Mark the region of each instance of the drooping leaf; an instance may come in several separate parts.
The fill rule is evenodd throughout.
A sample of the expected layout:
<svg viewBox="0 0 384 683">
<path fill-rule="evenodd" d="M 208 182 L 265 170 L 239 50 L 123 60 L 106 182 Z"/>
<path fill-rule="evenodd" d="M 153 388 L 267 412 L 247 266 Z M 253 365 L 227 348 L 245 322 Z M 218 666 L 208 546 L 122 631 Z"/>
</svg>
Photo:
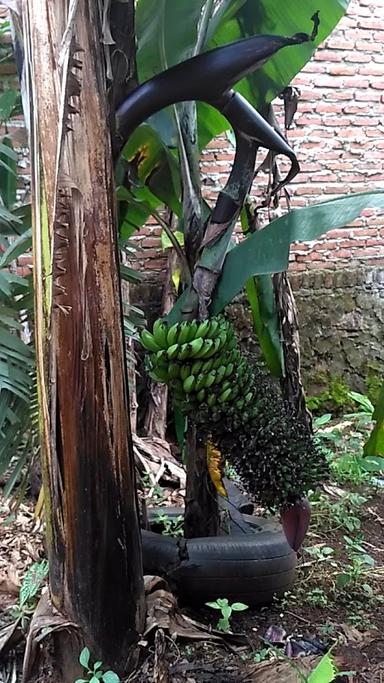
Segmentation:
<svg viewBox="0 0 384 683">
<path fill-rule="evenodd" d="M 32 230 L 31 228 L 25 232 L 17 237 L 9 246 L 0 257 L 0 268 L 4 268 L 8 267 L 11 263 L 13 261 L 26 252 L 29 251 L 32 245 Z"/>
<path fill-rule="evenodd" d="M 168 67 L 177 64 L 191 56 L 191 52 L 196 43 L 199 19 L 206 0 L 161 0 L 138 0 L 136 11 L 136 29 L 138 40 L 137 58 L 139 79 L 141 83 L 163 70 L 163 50 Z M 162 41 L 158 40 L 162 34 Z"/>
<path fill-rule="evenodd" d="M 159 135 L 151 126 L 144 124 L 135 130 L 122 152 L 124 158 L 131 163 L 137 175 L 137 179 L 133 178 L 130 187 L 131 196 L 138 202 L 132 207 L 136 212 L 134 220 L 130 216 L 132 201 L 128 200 L 129 206 L 127 215 L 125 219 L 128 223 L 132 222 L 139 227 L 144 223 L 150 213 L 146 204 L 150 207 L 155 208 L 163 201 L 176 215 L 180 215 L 181 210 L 180 201 L 180 180 L 178 164 L 175 158 L 161 139 Z M 137 211 L 142 209 L 142 217 L 138 216 Z"/>
<path fill-rule="evenodd" d="M 290 35 L 299 32 L 310 32 L 310 19 L 318 10 L 320 21 L 318 35 L 312 43 L 306 43 L 289 50 L 284 50 L 271 58 L 256 75 L 250 75 L 236 88 L 257 108 L 262 111 L 291 81 L 309 60 L 315 50 L 332 31 L 347 9 L 349 0 L 307 0 L 307 2 L 287 2 L 283 0 L 261 0 L 256 3 L 252 0 L 246 0 L 245 2 L 229 3 L 226 11 L 222 16 L 218 26 L 214 21 L 208 34 L 209 46 L 216 46 L 250 36 L 263 34 Z"/>
<path fill-rule="evenodd" d="M 247 295 L 251 310 L 253 323 L 259 344 L 265 360 L 269 369 L 274 376 L 279 377 L 283 374 L 284 362 L 280 330 L 278 323 L 275 300 L 272 281 L 270 275 L 263 275 L 249 279 L 245 285 Z"/>
<path fill-rule="evenodd" d="M 243 241 L 228 252 L 219 282 L 214 292 L 210 310 L 211 314 L 215 315 L 224 309 L 242 289 L 250 278 L 259 275 L 283 272 L 288 269 L 290 244 L 297 241 L 302 242 L 314 240 L 326 231 L 342 227 L 350 223 L 360 215 L 361 211 L 367 208 L 384 208 L 384 192 L 379 191 L 343 196 L 336 199 L 299 209 L 294 209 Z M 188 287 L 179 298 L 168 317 L 170 324 L 180 319 L 183 307 L 190 295 Z"/>
<path fill-rule="evenodd" d="M 255 75 L 250 76 L 235 87 L 255 106 L 261 109 L 283 90 L 311 57 L 315 49 L 329 34 L 346 11 L 348 0 L 309 0 L 305 3 L 296 1 L 289 3 L 283 0 L 225 0 L 213 15 L 208 27 L 207 37 L 203 50 L 223 45 L 256 35 L 291 35 L 301 32 L 311 32 L 311 17 L 319 9 L 320 27 L 315 42 L 284 50 L 270 59 Z M 205 0 L 180 0 L 176 3 L 172 0 L 139 0 L 137 9 L 138 61 L 139 79 L 141 83 L 164 69 L 163 57 L 165 56 L 168 67 L 179 63 L 190 56 L 196 41 L 198 23 Z M 199 145 L 201 149 L 216 135 L 229 128 L 225 118 L 207 105 L 198 105 Z M 172 118 L 168 117 L 168 129 L 172 129 Z"/>
<path fill-rule="evenodd" d="M 215 292 L 211 308 L 212 315 L 218 314 L 241 290 L 249 278 L 258 275 L 281 272 L 288 270 L 290 244 L 297 241 L 302 242 L 314 240 L 326 231 L 342 227 L 350 223 L 360 215 L 361 211 L 367 208 L 384 208 L 384 192 L 368 192 L 346 196 L 300 209 L 294 209 L 272 222 L 262 230 L 256 232 L 231 250 L 227 255 L 221 277 Z"/>
<path fill-rule="evenodd" d="M 221 454 L 219 450 L 215 447 L 211 441 L 208 441 L 207 446 L 207 459 L 208 471 L 211 479 L 218 493 L 226 499 L 228 495 L 223 482 L 223 462 Z"/>
</svg>

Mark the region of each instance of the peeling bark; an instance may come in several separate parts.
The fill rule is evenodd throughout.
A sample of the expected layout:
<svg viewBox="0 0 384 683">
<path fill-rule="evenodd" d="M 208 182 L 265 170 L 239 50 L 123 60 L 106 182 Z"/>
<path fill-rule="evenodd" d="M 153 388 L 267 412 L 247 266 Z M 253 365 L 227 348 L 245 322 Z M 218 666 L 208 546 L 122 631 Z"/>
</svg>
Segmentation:
<svg viewBox="0 0 384 683">
<path fill-rule="evenodd" d="M 147 436 L 151 436 L 163 439 L 165 438 L 167 423 L 167 411 L 168 389 L 166 385 L 151 381 L 149 389 L 149 402 L 144 421 L 144 431 Z M 177 254 L 174 249 L 170 249 L 168 255 L 166 275 L 163 291 L 162 308 L 162 314 L 164 317 L 171 311 L 176 299 L 176 295 L 172 280 L 172 275 L 175 270 L 178 260 Z"/>
<path fill-rule="evenodd" d="M 298 321 L 296 304 L 287 273 L 281 273 L 273 275 L 273 282 L 278 316 L 280 321 L 285 371 L 280 381 L 283 395 L 284 398 L 290 406 L 294 414 L 306 424 L 310 432 L 312 432 L 312 420 L 311 415 L 306 406 L 305 395 L 301 375 L 299 325 Z"/>
<path fill-rule="evenodd" d="M 188 461 L 185 505 L 184 528 L 184 537 L 189 538 L 212 536 L 217 535 L 219 528 L 219 513 L 216 490 L 209 474 L 207 465 L 206 444 L 200 443 L 195 425 L 190 425 L 187 434 L 187 445 Z"/>
<path fill-rule="evenodd" d="M 36 306 L 36 349 L 38 372 L 51 598 L 55 607 L 79 626 L 93 655 L 121 674 L 129 669 L 135 644 L 143 627 L 144 611 L 140 536 L 132 444 L 128 414 L 127 384 L 118 271 L 114 186 L 103 56 L 101 50 L 101 20 L 96 5 L 86 0 L 77 4 L 70 22 L 66 0 L 29 0 L 24 21 L 31 90 L 31 148 L 34 162 L 33 182 L 34 266 Z"/>
</svg>

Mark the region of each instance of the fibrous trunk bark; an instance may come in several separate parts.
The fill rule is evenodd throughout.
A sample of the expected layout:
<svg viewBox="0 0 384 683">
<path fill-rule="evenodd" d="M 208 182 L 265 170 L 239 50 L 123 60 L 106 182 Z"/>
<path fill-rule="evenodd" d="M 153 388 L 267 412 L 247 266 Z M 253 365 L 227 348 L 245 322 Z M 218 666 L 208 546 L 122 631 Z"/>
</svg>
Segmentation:
<svg viewBox="0 0 384 683">
<path fill-rule="evenodd" d="M 312 432 L 312 420 L 311 415 L 306 406 L 305 395 L 301 375 L 299 327 L 296 304 L 287 272 L 273 275 L 273 283 L 278 317 L 280 322 L 285 371 L 280 381 L 284 399 L 289 405 L 293 413 L 307 426 L 309 431 Z"/>
<path fill-rule="evenodd" d="M 184 537 L 189 538 L 213 536 L 218 535 L 219 525 L 219 514 L 216 489 L 211 479 L 207 465 L 207 444 L 199 439 L 196 426 L 191 423 L 188 428 L 187 435 L 187 453 L 188 461 L 186 487 L 184 526 Z"/>
<path fill-rule="evenodd" d="M 167 423 L 167 412 L 168 390 L 166 385 L 151 381 L 149 389 L 149 401 L 144 420 L 144 431 L 146 435 L 163 439 L 165 438 Z M 175 249 L 170 249 L 168 255 L 165 281 L 163 290 L 162 307 L 162 316 L 166 316 L 171 311 L 176 299 L 176 294 L 172 279 L 172 275 L 176 269 L 178 258 Z"/>
<path fill-rule="evenodd" d="M 115 222 L 116 218 L 111 150 L 101 32 L 102 21 L 98 3 L 85 0 L 70 2 L 63 0 L 28 0 L 24 18 L 26 54 L 28 60 L 31 110 L 31 151 L 33 163 L 33 211 L 36 343 L 43 458 L 43 471 L 50 578 L 50 594 L 54 606 L 79 626 L 84 639 L 94 657 L 119 673 L 128 670 L 131 655 L 143 626 L 144 612 L 141 551 L 132 445 L 129 422 L 125 357 L 123 341 Z"/>
</svg>

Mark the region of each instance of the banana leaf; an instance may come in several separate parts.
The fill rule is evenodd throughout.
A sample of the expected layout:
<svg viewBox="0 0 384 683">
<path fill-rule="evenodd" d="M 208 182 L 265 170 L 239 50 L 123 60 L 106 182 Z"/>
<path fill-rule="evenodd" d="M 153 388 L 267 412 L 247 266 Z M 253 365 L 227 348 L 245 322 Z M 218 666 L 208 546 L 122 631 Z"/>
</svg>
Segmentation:
<svg viewBox="0 0 384 683">
<path fill-rule="evenodd" d="M 369 438 L 364 447 L 364 452 L 365 456 L 375 457 L 377 456 L 384 457 L 384 382 L 379 395 L 378 401 L 373 414 L 373 419 L 376 423 Z"/>
<path fill-rule="evenodd" d="M 322 203 L 299 209 L 294 209 L 243 241 L 228 252 L 218 284 L 214 292 L 210 309 L 211 315 L 216 315 L 239 294 L 248 280 L 256 275 L 271 274 L 288 270 L 290 243 L 312 241 L 327 231 L 345 226 L 357 218 L 365 208 L 384 208 L 384 191 L 377 191 L 344 196 Z M 188 288 L 180 297 L 168 317 L 171 322 L 181 319 L 183 306 L 190 295 Z"/>
<path fill-rule="evenodd" d="M 325 202 L 300 209 L 294 209 L 283 216 L 273 221 L 267 226 L 233 248 L 227 255 L 222 273 L 212 301 L 211 311 L 213 315 L 222 310 L 241 290 L 249 278 L 258 275 L 281 272 L 288 269 L 290 243 L 312 241 L 325 232 L 348 225 L 360 215 L 361 211 L 367 208 L 384 208 L 384 191 L 360 193 L 344 196 Z"/>
<path fill-rule="evenodd" d="M 318 36 L 313 43 L 282 50 L 281 56 L 275 55 L 255 75 L 247 77 L 237 87 L 253 105 L 262 107 L 284 89 L 310 58 L 316 48 L 330 33 L 348 7 L 348 0 L 309 0 L 305 5 L 301 2 L 287 3 L 282 0 L 261 0 L 257 3 L 252 0 L 224 0 L 215 7 L 204 33 L 205 39 L 200 47 L 203 51 L 253 35 L 274 34 L 290 35 L 298 31 L 310 31 L 311 25 L 310 19 L 316 10 L 320 10 L 320 27 Z M 193 54 L 199 41 L 199 19 L 209 3 L 214 6 L 211 0 L 180 0 L 176 3 L 172 0 L 138 0 L 136 19 L 138 46 L 137 60 L 139 79 L 141 83 L 168 67 L 178 64 Z M 214 136 L 230 127 L 227 120 L 216 109 L 200 101 L 197 110 L 198 147 L 202 150 Z M 177 139 L 173 111 L 169 108 L 150 117 L 146 124 L 157 132 L 165 146 L 175 147 Z M 165 158 L 161 162 L 153 165 L 162 180 L 162 184 L 171 188 L 175 181 L 175 174 L 171 174 Z M 145 212 L 138 212 L 137 208 L 131 212 L 132 221 L 128 219 L 128 224 L 143 225 L 145 221 Z M 153 181 L 151 189 L 156 196 L 157 189 Z M 163 192 L 158 200 L 167 202 Z M 257 88 L 260 82 L 260 94 Z"/>
<path fill-rule="evenodd" d="M 264 358 L 271 373 L 277 377 L 281 377 L 284 371 L 284 359 L 281 340 L 281 335 L 277 313 L 272 280 L 270 275 L 262 275 L 257 277 L 251 278 L 247 281 L 245 286 L 254 326 L 258 341 Z"/>
<path fill-rule="evenodd" d="M 330 34 L 347 9 L 349 0 L 308 0 L 304 3 L 299 0 L 289 3 L 284 0 L 225 0 L 213 14 L 207 28 L 207 35 L 203 50 L 237 41 L 250 36 L 267 34 L 290 35 L 299 32 L 311 32 L 311 16 L 319 10 L 320 26 L 318 35 L 314 42 L 285 50 L 271 58 L 256 75 L 249 76 L 236 87 L 254 106 L 261 108 L 274 99 L 290 82 L 309 60 L 317 46 Z M 137 61 L 140 83 L 163 70 L 164 58 L 169 67 L 179 63 L 190 56 L 196 44 L 198 25 L 202 10 L 205 4 L 204 0 L 180 0 L 176 3 L 172 0 L 138 0 L 136 23 L 138 39 Z M 198 105 L 199 146 L 201 150 L 216 135 L 229 128 L 225 118 L 207 105 Z"/>
</svg>

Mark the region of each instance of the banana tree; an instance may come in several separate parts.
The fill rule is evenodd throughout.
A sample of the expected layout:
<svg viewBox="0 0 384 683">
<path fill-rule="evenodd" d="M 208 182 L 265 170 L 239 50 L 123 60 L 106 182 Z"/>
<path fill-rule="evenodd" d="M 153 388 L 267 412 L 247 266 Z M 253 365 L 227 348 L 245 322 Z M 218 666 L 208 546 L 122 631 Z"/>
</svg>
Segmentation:
<svg viewBox="0 0 384 683">
<path fill-rule="evenodd" d="M 119 673 L 125 673 L 134 662 L 134 647 L 143 628 L 144 611 L 141 551 L 132 444 L 128 413 L 127 385 L 118 269 L 115 200 L 105 65 L 128 63 L 121 51 L 105 61 L 116 24 L 109 25 L 99 6 L 91 2 L 68 3 L 31 0 L 25 8 L 23 20 L 26 72 L 31 104 L 30 146 L 33 163 L 32 184 L 35 315 L 35 339 L 49 567 L 50 598 L 57 611 L 66 615 L 64 631 L 58 632 L 56 660 L 65 680 L 72 681 L 78 676 L 78 655 L 84 639 L 94 655 Z M 109 93 L 114 103 L 126 94 L 127 68 Z M 133 12 L 134 3 L 111 3 L 121 26 L 121 14 Z"/>
<path fill-rule="evenodd" d="M 238 247 L 228 252 L 232 231 L 253 178 L 256 153 L 259 146 L 287 155 L 291 161 L 291 170 L 287 178 L 274 190 L 275 194 L 298 170 L 296 157 L 285 141 L 249 104 L 250 99 L 264 112 L 269 102 L 288 82 L 309 57 L 317 42 L 327 36 L 346 8 L 346 2 L 316 3 L 316 7 L 282 6 L 282 2 L 262 3 L 263 15 L 250 3 L 220 3 L 215 12 L 213 2 L 202 3 L 200 8 L 183 7 L 187 17 L 194 17 L 193 29 L 186 21 L 177 37 L 168 30 L 167 13 L 171 10 L 167 2 L 161 4 L 161 18 L 153 14 L 149 18 L 150 4 L 143 1 L 138 5 L 138 26 L 141 18 L 144 28 L 138 52 L 139 74 L 147 78 L 162 66 L 171 68 L 147 81 L 134 92 L 117 112 L 118 128 L 123 142 L 132 135 L 122 154 L 130 161 L 138 160 L 133 190 L 136 194 L 127 213 L 127 225 L 134 224 L 139 203 L 144 215 L 159 201 L 172 201 L 182 220 L 186 245 L 187 287 L 169 317 L 170 322 L 183 319 L 202 320 L 220 310 L 231 298 L 222 299 L 222 288 L 241 280 L 240 290 L 246 282 L 243 278 L 243 262 L 238 258 L 235 268 L 228 270 L 232 257 L 236 258 Z M 216 133 L 226 128 L 229 122 L 235 130 L 237 147 L 234 165 L 228 182 L 212 211 L 202 202 L 196 180 L 196 163 L 190 163 L 196 150 L 196 129 L 190 128 L 194 113 L 184 107 L 171 121 L 169 116 L 157 113 L 165 106 L 180 100 L 203 100 L 197 127 L 201 147 Z M 198 534 L 215 532 L 213 494 L 206 472 L 206 453 L 203 447 L 199 458 L 189 458 L 188 471 L 186 528 L 189 502 L 200 509 L 200 515 L 195 514 L 191 532 Z M 295 31 L 299 19 L 308 26 L 311 8 L 314 25 L 311 35 L 296 33 L 290 38 L 263 36 L 246 39 L 239 43 L 197 56 L 180 64 L 172 51 L 183 47 L 180 54 L 184 57 L 195 53 L 204 46 L 243 36 L 246 26 L 259 33 L 266 24 L 275 26 L 281 16 Z M 277 234 L 277 241 L 269 251 L 253 251 L 249 241 L 242 251 L 255 272 L 272 273 L 281 270 L 275 265 L 280 252 L 280 262 L 286 263 L 290 240 L 279 248 L 282 236 Z M 183 187 L 182 206 L 177 193 L 172 147 L 178 140 L 180 175 Z M 378 206 L 382 198 L 350 198 L 351 217 L 359 214 L 362 201 L 369 205 L 371 199 Z M 146 145 L 146 136 L 133 128 L 147 117 L 152 139 L 156 138 L 156 145 Z M 243 76 L 240 91 L 247 95 L 247 99 L 230 89 Z M 155 173 L 151 172 L 152 149 L 156 158 Z M 324 229 L 330 229 L 337 220 L 337 214 Z M 292 46 L 283 54 L 278 51 L 285 46 Z M 261 243 L 268 233 L 263 229 Z M 287 221 L 296 221 L 295 213 Z M 160 39 L 154 40 L 154 31 Z M 225 125 L 222 113 L 228 119 Z"/>
</svg>

